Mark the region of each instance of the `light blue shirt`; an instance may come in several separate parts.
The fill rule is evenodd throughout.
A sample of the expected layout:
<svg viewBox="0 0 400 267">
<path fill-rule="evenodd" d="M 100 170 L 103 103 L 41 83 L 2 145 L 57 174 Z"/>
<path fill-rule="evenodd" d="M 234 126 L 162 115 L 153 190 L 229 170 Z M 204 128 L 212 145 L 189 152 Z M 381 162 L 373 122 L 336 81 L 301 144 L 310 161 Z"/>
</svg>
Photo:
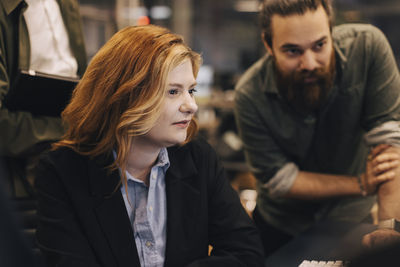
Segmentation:
<svg viewBox="0 0 400 267">
<path fill-rule="evenodd" d="M 128 196 L 126 195 L 125 185 L 121 185 L 121 191 L 134 233 L 134 237 L 140 261 L 141 267 L 161 267 L 164 265 L 166 244 L 166 233 L 167 211 L 166 201 L 165 178 L 165 174 L 170 164 L 167 149 L 163 147 L 159 154 L 157 162 L 152 168 L 150 173 L 149 186 L 147 186 L 141 181 L 135 178 L 127 172 Z"/>
</svg>

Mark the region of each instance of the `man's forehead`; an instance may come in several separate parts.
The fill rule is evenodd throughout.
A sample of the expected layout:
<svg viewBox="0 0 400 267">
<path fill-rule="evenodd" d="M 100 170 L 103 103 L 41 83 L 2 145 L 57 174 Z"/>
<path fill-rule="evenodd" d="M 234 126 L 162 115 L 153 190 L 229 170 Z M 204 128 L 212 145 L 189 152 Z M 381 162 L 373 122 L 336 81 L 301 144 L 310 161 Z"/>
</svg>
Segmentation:
<svg viewBox="0 0 400 267">
<path fill-rule="evenodd" d="M 317 10 L 311 10 L 307 11 L 303 14 L 296 14 L 285 16 L 278 15 L 276 14 L 272 16 L 271 21 L 272 37 L 274 45 L 280 46 L 286 44 L 305 44 L 315 42 L 322 38 L 330 36 L 330 28 L 328 16 L 321 5 Z"/>
</svg>

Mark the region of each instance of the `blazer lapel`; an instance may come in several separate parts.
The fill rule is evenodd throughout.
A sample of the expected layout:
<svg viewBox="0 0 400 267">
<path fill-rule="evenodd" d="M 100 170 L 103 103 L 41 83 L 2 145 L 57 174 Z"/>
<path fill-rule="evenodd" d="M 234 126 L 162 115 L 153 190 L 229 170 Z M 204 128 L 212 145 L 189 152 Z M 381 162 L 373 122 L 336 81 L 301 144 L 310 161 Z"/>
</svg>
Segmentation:
<svg viewBox="0 0 400 267">
<path fill-rule="evenodd" d="M 114 255 L 119 266 L 140 266 L 140 263 L 134 239 L 134 236 L 123 198 L 119 188 L 120 178 L 118 170 L 111 172 L 105 168 L 112 163 L 113 159 L 112 154 L 104 157 L 98 157 L 89 162 L 89 180 L 92 195 L 96 198 L 96 203 L 95 210 L 98 221 L 109 243 L 111 250 Z"/>
<path fill-rule="evenodd" d="M 185 248 L 190 248 L 190 233 L 196 230 L 196 225 L 200 201 L 200 193 L 196 185 L 197 181 L 197 171 L 189 150 L 186 146 L 181 147 L 176 147 L 168 149 L 170 162 L 170 167 L 167 172 L 166 177 L 167 209 L 167 240 L 165 266 L 180 266 L 179 261 L 182 257 L 185 252 Z"/>
</svg>

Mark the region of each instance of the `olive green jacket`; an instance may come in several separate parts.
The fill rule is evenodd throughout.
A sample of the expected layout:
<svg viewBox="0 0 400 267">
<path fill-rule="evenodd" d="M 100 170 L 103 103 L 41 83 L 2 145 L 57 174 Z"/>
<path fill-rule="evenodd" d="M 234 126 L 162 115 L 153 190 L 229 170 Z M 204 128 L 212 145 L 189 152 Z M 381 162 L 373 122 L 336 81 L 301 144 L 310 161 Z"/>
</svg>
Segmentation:
<svg viewBox="0 0 400 267">
<path fill-rule="evenodd" d="M 7 93 L 18 72 L 19 69 L 29 69 L 30 59 L 30 42 L 27 28 L 23 13 L 27 7 L 25 0 L 0 0 L 0 101 L 2 101 Z M 11 112 L 4 107 L 0 102 L 0 156 L 22 156 L 38 144 L 44 142 L 58 140 L 63 133 L 63 129 L 60 118 L 38 116 L 34 117 L 29 112 Z M 78 62 L 78 73 L 81 77 L 86 67 L 86 57 L 79 7 L 77 0 L 57 0 L 69 37 L 71 49 Z"/>
</svg>

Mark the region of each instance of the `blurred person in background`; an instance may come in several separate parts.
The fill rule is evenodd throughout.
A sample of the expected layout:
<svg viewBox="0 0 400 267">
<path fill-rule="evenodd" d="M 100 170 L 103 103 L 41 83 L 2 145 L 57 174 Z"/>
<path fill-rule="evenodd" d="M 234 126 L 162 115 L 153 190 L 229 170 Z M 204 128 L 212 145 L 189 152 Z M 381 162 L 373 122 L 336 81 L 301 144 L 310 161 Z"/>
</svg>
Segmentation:
<svg viewBox="0 0 400 267">
<path fill-rule="evenodd" d="M 33 256 L 32 249 L 21 230 L 21 222 L 14 210 L 8 195 L 5 191 L 4 180 L 3 176 L 0 173 L 0 218 L 1 216 L 0 225 L 0 266 L 9 267 L 39 267 L 41 262 Z"/>
<path fill-rule="evenodd" d="M 0 159 L 9 170 L 4 171 L 14 178 L 17 173 L 27 176 L 25 168 L 34 165 L 34 160 L 40 152 L 49 147 L 49 143 L 60 139 L 64 131 L 60 117 L 36 116 L 26 111 L 11 111 L 4 105 L 3 101 L 9 91 L 14 85 L 21 70 L 31 70 L 58 75 L 79 78 L 83 73 L 86 66 L 86 57 L 78 0 L 0 0 L 0 137 Z"/>
</svg>

